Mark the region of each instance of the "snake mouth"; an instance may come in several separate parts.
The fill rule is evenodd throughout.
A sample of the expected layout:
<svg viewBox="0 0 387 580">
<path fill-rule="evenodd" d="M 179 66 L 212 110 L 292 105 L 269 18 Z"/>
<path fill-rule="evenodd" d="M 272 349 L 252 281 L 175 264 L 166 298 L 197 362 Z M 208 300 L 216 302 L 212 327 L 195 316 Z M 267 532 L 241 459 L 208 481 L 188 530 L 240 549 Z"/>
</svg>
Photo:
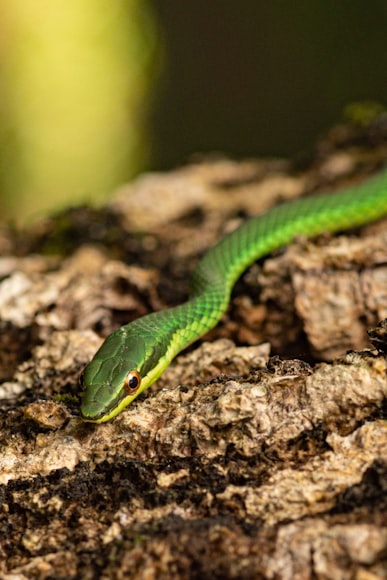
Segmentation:
<svg viewBox="0 0 387 580">
<path fill-rule="evenodd" d="M 98 401 L 92 401 L 88 400 L 88 402 L 82 401 L 80 409 L 81 416 L 83 421 L 87 422 L 98 423 L 104 422 L 106 419 L 106 408 L 102 407 Z"/>
<path fill-rule="evenodd" d="M 106 400 L 106 394 L 111 392 L 111 389 L 106 389 L 106 384 L 94 391 L 87 388 L 83 393 L 82 392 L 80 410 L 82 419 L 87 422 L 99 423 L 104 422 L 115 416 L 119 412 L 115 410 L 119 408 L 123 397 L 118 395 L 111 396 L 110 400 Z"/>
</svg>

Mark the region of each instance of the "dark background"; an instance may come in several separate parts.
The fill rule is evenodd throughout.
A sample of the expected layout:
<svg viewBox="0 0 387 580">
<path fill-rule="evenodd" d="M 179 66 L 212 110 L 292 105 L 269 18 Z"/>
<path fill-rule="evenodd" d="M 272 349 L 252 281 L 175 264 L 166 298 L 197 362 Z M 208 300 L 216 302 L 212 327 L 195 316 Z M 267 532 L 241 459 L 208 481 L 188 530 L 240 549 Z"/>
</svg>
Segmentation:
<svg viewBox="0 0 387 580">
<path fill-rule="evenodd" d="M 167 59 L 151 112 L 152 144 L 151 168 L 168 168 L 182 162 L 194 152 L 220 151 L 235 157 L 266 155 L 291 155 L 310 148 L 324 130 L 339 119 L 346 104 L 365 99 L 387 104 L 387 0 L 316 1 L 300 0 L 294 2 L 245 0 L 196 0 L 192 2 L 177 0 L 155 0 L 151 3 L 158 16 L 163 33 Z"/>
</svg>

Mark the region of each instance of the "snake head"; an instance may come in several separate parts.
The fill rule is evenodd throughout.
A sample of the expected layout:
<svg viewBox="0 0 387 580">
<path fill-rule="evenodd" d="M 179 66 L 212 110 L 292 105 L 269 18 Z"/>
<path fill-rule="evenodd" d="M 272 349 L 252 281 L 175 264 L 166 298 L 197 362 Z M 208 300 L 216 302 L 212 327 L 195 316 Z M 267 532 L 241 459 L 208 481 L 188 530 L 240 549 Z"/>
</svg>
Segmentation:
<svg viewBox="0 0 387 580">
<path fill-rule="evenodd" d="M 114 332 L 106 339 L 89 364 L 85 367 L 80 380 L 83 391 L 81 395 L 81 414 L 84 421 L 99 423 L 110 420 L 118 414 L 159 377 L 169 362 L 163 360 L 162 337 L 153 324 L 154 314 L 145 317 L 120 328 Z"/>
</svg>

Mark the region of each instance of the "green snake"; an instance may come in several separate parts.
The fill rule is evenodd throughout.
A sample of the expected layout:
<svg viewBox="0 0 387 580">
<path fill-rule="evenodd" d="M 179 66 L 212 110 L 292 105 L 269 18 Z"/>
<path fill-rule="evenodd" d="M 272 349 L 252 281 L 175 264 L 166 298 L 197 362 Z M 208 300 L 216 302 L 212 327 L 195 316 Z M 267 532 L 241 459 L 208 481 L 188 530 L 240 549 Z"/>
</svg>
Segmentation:
<svg viewBox="0 0 387 580">
<path fill-rule="evenodd" d="M 85 368 L 82 376 L 81 415 L 85 421 L 100 423 L 112 419 L 128 405 L 142 392 L 155 382 L 178 353 L 215 326 L 227 309 L 232 288 L 244 270 L 257 259 L 291 242 L 296 235 L 313 236 L 325 232 L 337 232 L 373 221 L 387 214 L 387 169 L 361 184 L 330 195 L 323 194 L 284 203 L 256 217 L 250 218 L 234 231 L 225 237 L 200 259 L 192 277 L 192 290 L 188 301 L 179 306 L 146 315 L 118 329 L 108 336 L 91 361 Z"/>
</svg>

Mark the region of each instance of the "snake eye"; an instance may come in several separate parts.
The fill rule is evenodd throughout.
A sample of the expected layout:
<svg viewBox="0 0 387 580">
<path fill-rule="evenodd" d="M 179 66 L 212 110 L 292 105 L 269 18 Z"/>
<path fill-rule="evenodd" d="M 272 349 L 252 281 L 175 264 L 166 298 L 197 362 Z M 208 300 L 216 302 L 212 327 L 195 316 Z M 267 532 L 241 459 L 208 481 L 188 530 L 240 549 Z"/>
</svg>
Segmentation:
<svg viewBox="0 0 387 580">
<path fill-rule="evenodd" d="M 131 370 L 127 375 L 124 381 L 124 388 L 125 392 L 129 395 L 131 395 L 135 394 L 140 386 L 141 382 L 141 378 L 140 375 L 137 370 Z"/>
</svg>

